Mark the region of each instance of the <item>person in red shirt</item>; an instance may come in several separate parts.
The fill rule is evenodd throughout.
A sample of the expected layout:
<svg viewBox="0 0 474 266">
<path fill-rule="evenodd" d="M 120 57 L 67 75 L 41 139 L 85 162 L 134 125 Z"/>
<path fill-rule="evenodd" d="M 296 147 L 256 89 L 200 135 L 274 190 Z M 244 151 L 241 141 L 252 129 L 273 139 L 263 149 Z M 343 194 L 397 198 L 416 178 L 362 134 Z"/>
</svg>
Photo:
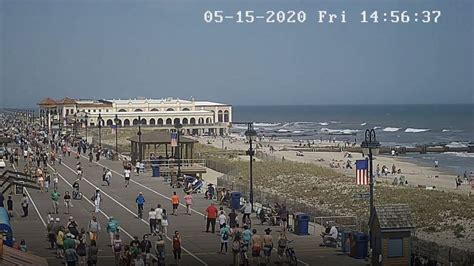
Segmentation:
<svg viewBox="0 0 474 266">
<path fill-rule="evenodd" d="M 171 200 L 173 208 L 173 212 L 172 214 L 176 216 L 177 216 L 177 209 L 179 205 L 179 196 L 175 193 L 177 192 L 173 192 L 173 197 L 172 195 Z"/>
<path fill-rule="evenodd" d="M 214 203 L 211 203 L 210 205 L 205 211 L 207 215 L 206 216 L 207 219 L 206 232 L 209 232 L 209 225 L 211 225 L 212 231 L 212 233 L 215 233 L 215 227 L 218 210 L 214 205 Z"/>
</svg>

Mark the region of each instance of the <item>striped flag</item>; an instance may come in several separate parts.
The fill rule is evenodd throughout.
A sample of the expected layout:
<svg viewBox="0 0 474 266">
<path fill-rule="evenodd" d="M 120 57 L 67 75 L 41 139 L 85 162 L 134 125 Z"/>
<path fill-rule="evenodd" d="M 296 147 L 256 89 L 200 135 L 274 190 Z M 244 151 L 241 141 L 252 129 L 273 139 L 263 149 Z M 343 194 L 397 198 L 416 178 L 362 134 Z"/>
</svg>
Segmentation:
<svg viewBox="0 0 474 266">
<path fill-rule="evenodd" d="M 356 184 L 359 185 L 367 185 L 369 184 L 368 165 L 368 160 L 366 159 L 364 160 L 356 160 Z"/>
<path fill-rule="evenodd" d="M 178 146 L 177 139 L 178 137 L 177 132 L 172 132 L 171 135 L 171 147 L 176 147 Z"/>
</svg>

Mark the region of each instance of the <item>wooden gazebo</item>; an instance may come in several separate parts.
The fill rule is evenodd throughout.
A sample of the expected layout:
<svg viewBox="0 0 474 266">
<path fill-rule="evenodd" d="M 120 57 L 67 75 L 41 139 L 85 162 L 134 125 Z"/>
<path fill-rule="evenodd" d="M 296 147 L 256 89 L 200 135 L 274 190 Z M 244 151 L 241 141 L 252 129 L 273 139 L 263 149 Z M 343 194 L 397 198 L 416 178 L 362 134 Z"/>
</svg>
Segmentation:
<svg viewBox="0 0 474 266">
<path fill-rule="evenodd" d="M 131 143 L 131 153 L 130 153 L 132 162 L 135 163 L 139 158 L 140 150 L 142 154 L 143 161 L 149 161 L 150 159 L 150 152 L 156 150 L 160 145 L 164 145 L 164 150 L 163 158 L 173 158 L 177 155 L 178 147 L 171 147 L 171 134 L 166 131 L 155 130 L 151 132 L 147 133 L 141 135 L 140 139 L 138 135 L 128 139 Z M 180 136 L 179 145 L 180 150 L 179 152 L 181 159 L 193 159 L 193 152 L 194 144 L 199 142 L 195 140 L 184 136 Z"/>
</svg>

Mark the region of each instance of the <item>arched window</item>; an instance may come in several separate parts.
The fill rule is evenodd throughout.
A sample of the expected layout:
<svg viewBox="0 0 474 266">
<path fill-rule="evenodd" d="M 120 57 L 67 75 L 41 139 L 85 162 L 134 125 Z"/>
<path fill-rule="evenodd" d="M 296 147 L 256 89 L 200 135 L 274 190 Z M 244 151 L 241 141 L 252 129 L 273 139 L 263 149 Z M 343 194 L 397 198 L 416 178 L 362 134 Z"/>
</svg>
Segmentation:
<svg viewBox="0 0 474 266">
<path fill-rule="evenodd" d="M 119 127 L 120 126 L 122 125 L 122 121 L 119 119 L 117 119 L 116 123 Z"/>
<path fill-rule="evenodd" d="M 180 119 L 179 118 L 175 118 L 173 122 L 174 125 L 179 124 L 180 124 Z"/>
<path fill-rule="evenodd" d="M 128 112 L 124 109 L 119 109 L 118 112 Z"/>
<path fill-rule="evenodd" d="M 138 119 L 134 119 L 133 121 L 133 125 L 138 125 Z"/>
<path fill-rule="evenodd" d="M 206 124 L 210 124 L 211 122 L 211 118 L 206 118 Z"/>
<path fill-rule="evenodd" d="M 224 112 L 224 122 L 229 122 L 229 112 L 230 111 L 226 110 Z"/>
<path fill-rule="evenodd" d="M 182 111 L 190 111 L 190 109 L 188 108 L 183 108 Z"/>
<path fill-rule="evenodd" d="M 112 119 L 108 119 L 106 123 L 109 127 L 110 126 L 113 125 L 113 120 Z"/>
<path fill-rule="evenodd" d="M 223 114 L 222 110 L 219 110 L 218 113 L 218 122 L 223 122 Z"/>
<path fill-rule="evenodd" d="M 173 119 L 169 118 L 167 119 L 166 120 L 166 125 L 171 125 L 172 124 L 172 120 Z"/>
<path fill-rule="evenodd" d="M 130 120 L 129 119 L 125 119 L 124 122 L 124 126 L 130 126 Z"/>
<path fill-rule="evenodd" d="M 191 118 L 190 120 L 190 124 L 196 124 L 196 122 L 195 118 Z"/>
<path fill-rule="evenodd" d="M 138 109 L 133 110 L 136 112 L 142 112 L 144 110 L 138 108 Z"/>
<path fill-rule="evenodd" d="M 141 125 L 147 125 L 147 122 L 145 118 L 142 118 L 141 121 Z"/>
<path fill-rule="evenodd" d="M 165 111 L 174 111 L 174 109 L 173 108 L 169 108 Z"/>
<path fill-rule="evenodd" d="M 160 117 L 157 121 L 158 126 L 159 125 L 163 125 L 163 119 L 161 118 Z"/>
<path fill-rule="evenodd" d="M 149 122 L 150 125 L 155 125 L 156 123 L 155 119 L 153 118 L 151 118 Z"/>
<path fill-rule="evenodd" d="M 202 117 L 198 119 L 198 124 L 204 124 L 204 117 L 203 119 Z"/>
<path fill-rule="evenodd" d="M 149 111 L 160 111 L 156 108 L 154 108 Z"/>
<path fill-rule="evenodd" d="M 188 124 L 188 119 L 187 118 L 183 118 L 182 123 L 183 124 Z"/>
</svg>

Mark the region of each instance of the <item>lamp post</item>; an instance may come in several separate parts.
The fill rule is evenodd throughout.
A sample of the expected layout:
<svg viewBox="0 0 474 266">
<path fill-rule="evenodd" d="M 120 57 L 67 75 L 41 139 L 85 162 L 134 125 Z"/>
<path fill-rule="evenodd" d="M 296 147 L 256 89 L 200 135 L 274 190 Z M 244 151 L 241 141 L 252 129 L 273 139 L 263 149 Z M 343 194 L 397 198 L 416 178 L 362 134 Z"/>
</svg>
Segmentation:
<svg viewBox="0 0 474 266">
<path fill-rule="evenodd" d="M 178 170 L 177 174 L 179 178 L 181 175 L 181 151 L 180 146 L 181 148 L 180 138 L 181 130 L 183 126 L 181 125 L 183 124 L 177 123 L 179 124 L 175 124 L 175 128 L 177 132 L 177 150 Z"/>
<path fill-rule="evenodd" d="M 368 154 L 369 162 L 369 190 L 370 188 L 369 195 L 370 196 L 369 215 L 370 215 L 369 220 L 372 218 L 374 206 L 373 199 L 374 201 L 374 189 L 373 166 L 373 155 L 378 155 L 380 146 L 380 143 L 376 139 L 376 134 L 374 129 L 367 129 L 365 132 L 365 138 L 361 145 L 362 151 L 364 156 Z M 370 246 L 372 249 L 372 238 L 371 227 L 369 224 L 369 232 Z"/>
<path fill-rule="evenodd" d="M 77 123 L 76 125 L 77 121 L 77 115 L 78 114 L 74 113 L 74 121 L 73 128 L 74 136 L 75 140 L 77 136 Z"/>
<path fill-rule="evenodd" d="M 115 121 L 115 145 L 116 153 L 120 152 L 118 150 L 118 123 L 120 120 L 119 121 L 118 116 L 119 115 L 115 114 L 114 123 Z"/>
<path fill-rule="evenodd" d="M 87 114 L 85 116 L 85 126 L 86 134 L 85 132 L 86 144 L 88 141 L 88 118 L 89 118 Z"/>
<path fill-rule="evenodd" d="M 99 146 L 101 146 L 101 136 L 102 120 L 101 113 L 99 113 L 98 117 L 98 121 L 99 137 Z"/>
<path fill-rule="evenodd" d="M 138 146 L 139 150 L 139 154 L 138 158 L 141 163 L 142 161 L 142 153 L 141 136 L 142 135 L 141 128 L 141 116 L 138 116 L 138 132 L 137 132 L 139 143 L 139 148 Z"/>
<path fill-rule="evenodd" d="M 249 155 L 250 162 L 249 163 L 249 171 L 250 187 L 250 191 L 249 200 L 251 204 L 252 209 L 253 211 L 253 160 L 254 152 L 252 144 L 256 139 L 257 135 L 257 133 L 253 128 L 253 122 L 247 124 L 247 129 L 245 132 L 246 139 L 249 141 L 249 148 L 247 152 L 247 155 Z"/>
</svg>

